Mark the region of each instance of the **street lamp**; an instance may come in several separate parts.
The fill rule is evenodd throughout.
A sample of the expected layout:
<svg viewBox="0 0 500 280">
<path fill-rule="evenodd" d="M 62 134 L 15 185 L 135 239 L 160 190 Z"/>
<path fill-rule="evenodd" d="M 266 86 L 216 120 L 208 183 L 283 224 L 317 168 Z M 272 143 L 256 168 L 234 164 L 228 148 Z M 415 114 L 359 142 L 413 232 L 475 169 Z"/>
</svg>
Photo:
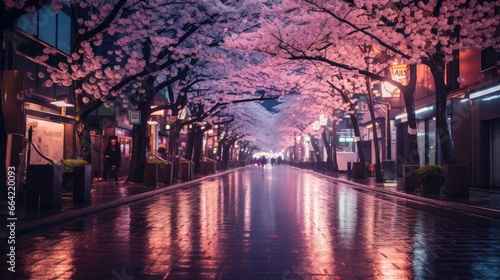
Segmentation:
<svg viewBox="0 0 500 280">
<path fill-rule="evenodd" d="M 54 100 L 50 102 L 50 104 L 55 105 L 59 107 L 74 107 L 74 104 L 72 104 L 68 96 L 64 95 L 58 95 Z"/>
</svg>

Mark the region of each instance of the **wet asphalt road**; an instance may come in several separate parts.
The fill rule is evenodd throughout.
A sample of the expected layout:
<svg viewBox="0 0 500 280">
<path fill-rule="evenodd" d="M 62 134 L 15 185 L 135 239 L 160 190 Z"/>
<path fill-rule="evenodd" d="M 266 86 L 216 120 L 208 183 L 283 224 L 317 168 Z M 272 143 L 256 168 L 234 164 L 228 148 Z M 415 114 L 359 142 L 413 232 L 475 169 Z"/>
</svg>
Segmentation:
<svg viewBox="0 0 500 280">
<path fill-rule="evenodd" d="M 20 236 L 16 240 L 16 274 L 8 273 L 5 253 L 0 256 L 3 279 L 284 279 L 500 279 L 500 221 L 437 207 L 367 191 L 359 191 L 341 183 L 336 183 L 290 167 L 280 166 L 273 168 L 248 167 L 223 176 L 137 202 L 87 216 Z"/>
</svg>

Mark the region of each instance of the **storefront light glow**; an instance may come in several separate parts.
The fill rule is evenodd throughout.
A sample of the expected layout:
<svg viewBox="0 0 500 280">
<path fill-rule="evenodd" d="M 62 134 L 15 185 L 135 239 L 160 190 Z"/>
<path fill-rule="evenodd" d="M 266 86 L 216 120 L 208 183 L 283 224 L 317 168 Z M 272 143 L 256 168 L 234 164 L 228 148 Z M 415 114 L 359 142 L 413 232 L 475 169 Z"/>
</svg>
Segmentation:
<svg viewBox="0 0 500 280">
<path fill-rule="evenodd" d="M 74 107 L 74 104 L 72 104 L 67 96 L 61 95 L 59 96 L 58 96 L 49 104 L 55 105 L 59 107 Z"/>
<path fill-rule="evenodd" d="M 421 108 L 415 111 L 415 114 L 419 114 L 433 109 L 433 106 L 426 106 L 428 107 Z M 398 115 L 394 118 L 396 119 L 400 119 L 407 118 L 407 113 L 403 113 L 403 114 Z"/>
<path fill-rule="evenodd" d="M 488 97 L 481 99 L 484 101 L 486 101 L 494 99 L 500 98 L 500 95 L 496 95 Z"/>
<path fill-rule="evenodd" d="M 500 91 L 500 84 L 493 87 L 481 90 L 473 93 L 469 95 L 469 99 L 473 99 L 481 97 L 487 95 L 496 91 Z"/>
<path fill-rule="evenodd" d="M 150 125 L 156 125 L 159 123 L 155 120 L 150 119 L 147 123 Z"/>
</svg>

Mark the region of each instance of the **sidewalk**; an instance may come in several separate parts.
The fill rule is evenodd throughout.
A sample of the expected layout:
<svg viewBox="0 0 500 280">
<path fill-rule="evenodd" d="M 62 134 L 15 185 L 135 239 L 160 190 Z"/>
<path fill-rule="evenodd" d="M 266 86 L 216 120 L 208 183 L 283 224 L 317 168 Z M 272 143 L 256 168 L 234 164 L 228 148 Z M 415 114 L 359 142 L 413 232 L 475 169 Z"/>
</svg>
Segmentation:
<svg viewBox="0 0 500 280">
<path fill-rule="evenodd" d="M 351 186 L 380 192 L 430 204 L 443 207 L 450 208 L 471 213 L 500 219 L 500 188 L 485 189 L 469 187 L 469 198 L 448 198 L 443 195 L 437 196 L 421 196 L 418 194 L 404 192 L 402 179 L 387 181 L 383 183 L 379 183 L 375 182 L 375 178 L 371 177 L 369 179 L 359 180 L 347 179 L 347 175 L 344 173 L 337 174 L 329 173 L 324 174 L 310 170 L 307 171 L 322 177 L 328 178 L 351 185 Z"/>
<path fill-rule="evenodd" d="M 86 204 L 74 203 L 72 200 L 72 194 L 63 193 L 62 201 L 60 209 L 25 209 L 24 204 L 17 201 L 15 212 L 16 222 L 16 233 L 21 234 L 54 224 L 107 209 L 115 207 L 166 192 L 175 189 L 199 183 L 205 180 L 223 175 L 237 170 L 238 168 L 234 169 L 219 171 L 215 174 L 207 175 L 196 174 L 191 181 L 184 181 L 174 180 L 173 185 L 166 185 L 160 184 L 156 187 L 146 186 L 142 184 L 130 183 L 125 183 L 122 179 L 117 186 L 114 181 L 93 181 L 91 189 L 91 202 Z M 0 218 L 6 221 L 8 205 L 6 200 L 0 203 Z M 6 238 L 6 233 L 3 228 L 0 231 L 0 239 Z"/>
<path fill-rule="evenodd" d="M 122 180 L 118 186 L 113 182 L 94 182 L 91 191 L 91 202 L 87 204 L 73 204 L 71 194 L 63 196 L 61 209 L 53 210 L 25 210 L 23 203 L 16 206 L 17 225 L 15 230 L 20 234 L 57 223 L 93 213 L 149 197 L 175 189 L 199 183 L 205 180 L 223 175 L 246 167 L 239 167 L 207 176 L 197 175 L 190 181 L 182 182 L 180 181 L 168 186 L 149 187 L 139 184 L 125 184 Z M 435 197 L 424 197 L 414 194 L 409 194 L 402 191 L 402 180 L 380 183 L 376 183 L 373 178 L 353 181 L 347 179 L 346 174 L 323 174 L 309 170 L 299 169 L 305 172 L 313 173 L 321 177 L 350 185 L 355 188 L 366 189 L 417 201 L 491 217 L 500 219 L 500 189 L 486 189 L 470 188 L 470 197 L 466 199 L 449 199 L 443 196 Z M 2 201 L 0 216 L 6 216 L 7 207 Z"/>
</svg>

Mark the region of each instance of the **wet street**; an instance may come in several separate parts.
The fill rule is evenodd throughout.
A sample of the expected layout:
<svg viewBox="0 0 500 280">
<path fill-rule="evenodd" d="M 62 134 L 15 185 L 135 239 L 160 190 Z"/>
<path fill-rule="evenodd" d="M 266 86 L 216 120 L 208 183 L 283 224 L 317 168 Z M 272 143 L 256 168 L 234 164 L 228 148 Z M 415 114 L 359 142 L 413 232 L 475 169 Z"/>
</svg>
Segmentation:
<svg viewBox="0 0 500 280">
<path fill-rule="evenodd" d="M 363 191 L 286 166 L 260 168 L 252 166 L 197 184 L 175 190 L 144 200 L 87 216 L 19 236 L 16 241 L 16 277 L 7 271 L 6 256 L 1 255 L 2 279 L 161 279 L 414 279 L 500 279 L 500 221 L 368 191 Z"/>
</svg>

